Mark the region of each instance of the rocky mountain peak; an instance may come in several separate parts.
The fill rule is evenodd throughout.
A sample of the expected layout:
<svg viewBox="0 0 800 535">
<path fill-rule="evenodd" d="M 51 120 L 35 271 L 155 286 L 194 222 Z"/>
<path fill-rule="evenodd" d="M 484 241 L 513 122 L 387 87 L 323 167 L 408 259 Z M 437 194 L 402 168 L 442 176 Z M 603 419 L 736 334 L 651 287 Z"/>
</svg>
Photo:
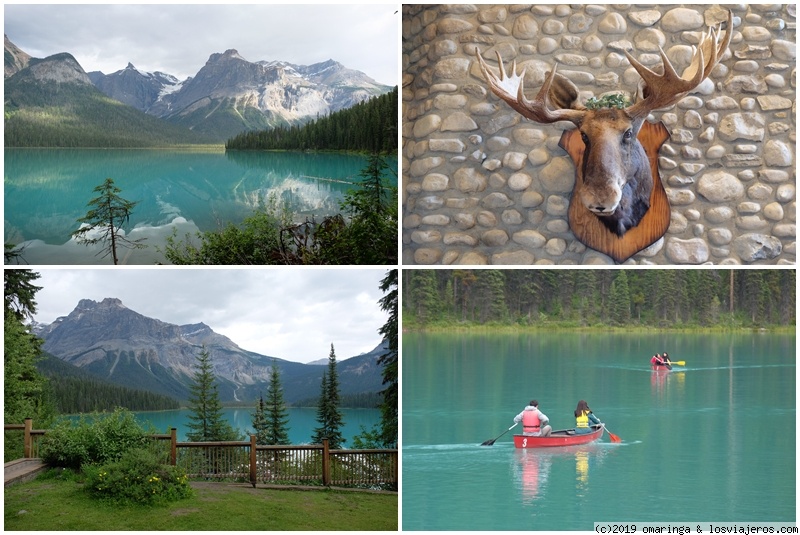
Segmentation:
<svg viewBox="0 0 800 535">
<path fill-rule="evenodd" d="M 222 53 L 215 53 L 210 55 L 209 59 L 205 65 L 209 65 L 220 61 L 229 60 L 236 60 L 247 61 L 234 49 L 229 49 Z"/>
<path fill-rule="evenodd" d="M 6 34 L 4 34 L 5 65 L 4 76 L 8 77 L 27 67 L 32 57 L 20 49 L 13 43 L 10 40 Z"/>
<path fill-rule="evenodd" d="M 105 94 L 119 101 L 146 112 L 160 98 L 162 94 L 169 93 L 180 87 L 180 82 L 173 76 L 159 72 L 151 73 L 144 72 L 136 68 L 130 61 L 125 69 L 106 75 L 99 73 L 90 73 L 89 75 L 96 87 Z"/>
<path fill-rule="evenodd" d="M 70 53 L 59 53 L 40 60 L 31 60 L 29 68 L 34 78 L 41 82 L 71 83 L 92 85 L 91 80 L 75 58 Z"/>
<path fill-rule="evenodd" d="M 105 298 L 100 302 L 89 299 L 84 299 L 80 300 L 76 308 L 77 309 L 83 310 L 101 308 L 120 308 L 125 309 L 125 307 L 120 299 L 116 298 Z"/>
</svg>

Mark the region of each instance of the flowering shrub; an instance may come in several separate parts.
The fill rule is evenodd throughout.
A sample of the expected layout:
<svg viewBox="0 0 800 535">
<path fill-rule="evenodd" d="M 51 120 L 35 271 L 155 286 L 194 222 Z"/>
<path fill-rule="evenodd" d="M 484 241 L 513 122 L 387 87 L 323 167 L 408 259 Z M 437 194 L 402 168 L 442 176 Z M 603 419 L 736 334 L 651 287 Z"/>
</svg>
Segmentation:
<svg viewBox="0 0 800 535">
<path fill-rule="evenodd" d="M 188 477 L 183 470 L 177 467 L 163 464 L 161 455 L 156 451 L 136 447 L 124 453 L 119 460 L 104 464 L 85 466 L 84 471 L 86 476 L 84 489 L 93 496 L 108 501 L 121 504 L 135 503 L 145 505 L 166 503 L 179 500 L 191 496 L 192 490 L 188 483 Z"/>
</svg>

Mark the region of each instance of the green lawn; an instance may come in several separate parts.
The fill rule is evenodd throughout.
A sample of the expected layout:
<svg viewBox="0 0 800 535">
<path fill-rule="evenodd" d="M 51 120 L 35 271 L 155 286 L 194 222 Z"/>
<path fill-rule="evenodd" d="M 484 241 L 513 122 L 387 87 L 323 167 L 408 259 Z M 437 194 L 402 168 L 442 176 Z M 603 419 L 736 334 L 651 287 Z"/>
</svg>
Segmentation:
<svg viewBox="0 0 800 535">
<path fill-rule="evenodd" d="M 398 494 L 383 494 L 337 490 L 254 489 L 248 484 L 196 483 L 194 497 L 161 507 L 113 506 L 99 502 L 82 492 L 80 483 L 70 479 L 40 477 L 34 481 L 6 488 L 4 502 L 4 530 L 99 530 L 110 531 L 133 530 L 200 530 L 204 531 L 225 530 L 269 531 L 274 530 L 385 530 L 398 531 Z"/>
</svg>

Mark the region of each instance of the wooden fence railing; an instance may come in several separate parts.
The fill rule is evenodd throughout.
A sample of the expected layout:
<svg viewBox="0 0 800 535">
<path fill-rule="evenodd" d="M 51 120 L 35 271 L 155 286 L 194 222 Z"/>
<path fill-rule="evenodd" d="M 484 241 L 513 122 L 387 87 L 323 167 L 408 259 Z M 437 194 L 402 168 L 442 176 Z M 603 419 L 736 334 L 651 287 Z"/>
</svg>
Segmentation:
<svg viewBox="0 0 800 535">
<path fill-rule="evenodd" d="M 33 430 L 33 423 L 31 418 L 26 418 L 23 424 L 4 424 L 4 431 L 19 430 L 23 430 L 24 434 L 24 439 L 23 454 L 24 458 L 39 458 L 38 449 L 39 439 L 45 435 L 46 431 L 44 430 Z"/>
<path fill-rule="evenodd" d="M 247 481 L 253 484 L 297 485 L 348 486 L 393 489 L 397 489 L 399 478 L 398 449 L 376 450 L 329 450 L 327 438 L 321 445 L 281 446 L 256 445 L 255 435 L 250 435 L 250 441 L 212 442 L 177 442 L 177 429 L 173 428 L 169 434 L 150 435 L 153 439 L 164 444 L 165 462 L 181 467 L 192 478 Z M 33 430 L 31 419 L 26 419 L 25 424 L 5 424 L 5 430 L 24 430 L 25 457 L 38 457 L 37 439 L 45 434 L 45 430 Z"/>
</svg>

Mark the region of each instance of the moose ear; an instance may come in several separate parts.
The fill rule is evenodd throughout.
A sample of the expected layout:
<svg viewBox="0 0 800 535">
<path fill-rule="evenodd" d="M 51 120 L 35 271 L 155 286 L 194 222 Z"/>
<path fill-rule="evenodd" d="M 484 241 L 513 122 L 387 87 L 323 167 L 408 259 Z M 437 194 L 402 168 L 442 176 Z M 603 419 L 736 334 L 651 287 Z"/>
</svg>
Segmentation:
<svg viewBox="0 0 800 535">
<path fill-rule="evenodd" d="M 579 93 L 578 88 L 566 77 L 557 72 L 554 79 L 549 89 L 548 94 L 549 100 L 554 109 L 582 109 L 577 104 Z"/>
</svg>

